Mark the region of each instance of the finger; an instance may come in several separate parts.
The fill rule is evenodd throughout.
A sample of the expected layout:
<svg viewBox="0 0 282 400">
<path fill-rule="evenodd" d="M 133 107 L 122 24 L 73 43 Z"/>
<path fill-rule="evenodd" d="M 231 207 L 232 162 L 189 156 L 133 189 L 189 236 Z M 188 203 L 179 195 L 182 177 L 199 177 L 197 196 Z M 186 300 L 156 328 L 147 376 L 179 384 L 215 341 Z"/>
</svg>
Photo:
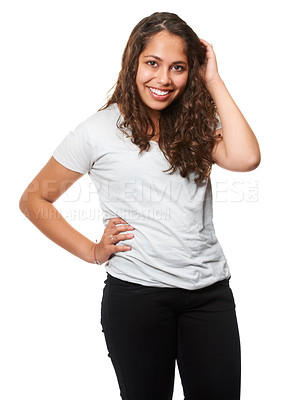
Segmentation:
<svg viewBox="0 0 282 400">
<path fill-rule="evenodd" d="M 209 42 L 205 41 L 207 40 L 201 39 L 200 40 L 201 42 L 206 45 L 209 45 Z"/>
<path fill-rule="evenodd" d="M 111 218 L 108 224 L 108 225 L 110 224 L 114 226 L 114 225 L 119 224 L 127 224 L 127 222 L 121 218 Z"/>
<path fill-rule="evenodd" d="M 120 241 L 117 239 L 115 234 L 112 234 L 108 236 L 109 238 L 110 244 L 115 245 Z"/>
<path fill-rule="evenodd" d="M 112 234 L 109 236 L 110 242 L 110 244 L 115 245 L 121 241 L 125 240 L 129 240 L 134 238 L 134 234 L 132 233 L 120 234 L 122 233 L 118 233 L 116 234 Z"/>
<path fill-rule="evenodd" d="M 134 234 L 132 233 L 128 233 L 126 234 L 122 234 L 114 235 L 114 241 L 117 242 L 125 240 L 129 240 L 133 238 L 134 238 Z"/>
<path fill-rule="evenodd" d="M 130 225 L 118 225 L 120 226 L 115 226 L 114 233 L 115 234 L 119 234 L 117 233 L 124 232 L 130 230 L 135 230 L 135 228 Z"/>
<path fill-rule="evenodd" d="M 116 246 L 118 245 L 114 246 L 113 251 L 113 253 L 116 253 L 121 251 L 123 252 L 128 251 L 132 249 L 131 246 L 121 245 Z"/>
<path fill-rule="evenodd" d="M 213 49 L 213 45 L 203 39 L 200 39 L 200 41 L 207 47 L 208 51 L 209 49 Z"/>
</svg>

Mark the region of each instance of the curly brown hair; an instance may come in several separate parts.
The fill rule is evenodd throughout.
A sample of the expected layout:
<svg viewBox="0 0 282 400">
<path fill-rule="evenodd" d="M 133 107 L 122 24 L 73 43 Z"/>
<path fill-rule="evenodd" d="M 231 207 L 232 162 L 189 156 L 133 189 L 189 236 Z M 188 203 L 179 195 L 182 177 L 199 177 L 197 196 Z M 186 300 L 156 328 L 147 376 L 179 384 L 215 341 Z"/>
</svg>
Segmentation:
<svg viewBox="0 0 282 400">
<path fill-rule="evenodd" d="M 196 172 L 199 176 L 193 180 L 199 184 L 209 178 L 213 162 L 212 151 L 216 141 L 215 132 L 218 120 L 215 103 L 205 86 L 203 79 L 199 71 L 200 66 L 205 62 L 206 48 L 192 29 L 177 14 L 165 12 L 156 12 L 140 21 L 133 30 L 126 45 L 122 58 L 122 64 L 114 92 L 105 105 L 100 110 L 107 108 L 111 104 L 117 103 L 122 111 L 122 117 L 117 120 L 117 126 L 127 137 L 126 127 L 131 129 L 131 141 L 140 148 L 139 156 L 144 150 L 148 151 L 150 147 L 149 141 L 155 136 L 155 126 L 148 112 L 139 95 L 136 83 L 136 78 L 140 53 L 147 47 L 152 36 L 161 31 L 166 31 L 183 39 L 185 43 L 189 69 L 188 80 L 184 92 L 171 104 L 161 112 L 159 124 L 159 147 L 172 167 L 164 171 L 174 173 L 177 169 L 183 178 L 189 178 L 191 172 Z"/>
</svg>

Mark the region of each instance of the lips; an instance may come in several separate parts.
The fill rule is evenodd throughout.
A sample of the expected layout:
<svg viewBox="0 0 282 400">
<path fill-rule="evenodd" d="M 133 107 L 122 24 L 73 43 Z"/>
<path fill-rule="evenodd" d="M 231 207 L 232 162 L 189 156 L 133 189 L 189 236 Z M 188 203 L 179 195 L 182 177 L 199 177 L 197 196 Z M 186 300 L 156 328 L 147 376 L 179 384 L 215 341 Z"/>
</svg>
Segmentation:
<svg viewBox="0 0 282 400">
<path fill-rule="evenodd" d="M 166 95 L 171 91 L 167 90 L 165 91 L 158 89 L 154 89 L 156 88 L 149 87 L 150 90 L 154 93 L 158 95 Z"/>
<path fill-rule="evenodd" d="M 148 87 L 149 90 L 154 99 L 159 100 L 165 100 L 169 97 L 173 90 L 163 90 L 151 87 Z"/>
</svg>

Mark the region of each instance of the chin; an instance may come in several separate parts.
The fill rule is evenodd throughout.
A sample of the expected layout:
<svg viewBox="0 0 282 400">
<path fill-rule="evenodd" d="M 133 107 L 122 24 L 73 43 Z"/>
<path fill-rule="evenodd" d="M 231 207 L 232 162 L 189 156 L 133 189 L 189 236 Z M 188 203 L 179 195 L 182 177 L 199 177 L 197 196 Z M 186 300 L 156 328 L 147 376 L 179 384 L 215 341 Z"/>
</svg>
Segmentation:
<svg viewBox="0 0 282 400">
<path fill-rule="evenodd" d="M 150 103 L 145 103 L 147 107 L 154 111 L 161 111 L 165 109 L 173 103 L 173 101 L 171 101 L 166 103 L 166 102 L 158 104 Z"/>
</svg>

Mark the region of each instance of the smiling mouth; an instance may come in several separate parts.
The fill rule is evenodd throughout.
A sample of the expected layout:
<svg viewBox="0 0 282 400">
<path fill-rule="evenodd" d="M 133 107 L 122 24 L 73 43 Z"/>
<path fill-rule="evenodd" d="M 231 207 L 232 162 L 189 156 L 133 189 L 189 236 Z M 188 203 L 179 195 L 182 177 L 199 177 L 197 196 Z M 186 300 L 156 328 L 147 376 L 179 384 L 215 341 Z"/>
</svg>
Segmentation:
<svg viewBox="0 0 282 400">
<path fill-rule="evenodd" d="M 166 90 L 166 91 L 150 87 L 148 87 L 151 92 L 159 96 L 165 96 L 169 94 L 169 93 L 173 91 L 171 90 Z"/>
</svg>

